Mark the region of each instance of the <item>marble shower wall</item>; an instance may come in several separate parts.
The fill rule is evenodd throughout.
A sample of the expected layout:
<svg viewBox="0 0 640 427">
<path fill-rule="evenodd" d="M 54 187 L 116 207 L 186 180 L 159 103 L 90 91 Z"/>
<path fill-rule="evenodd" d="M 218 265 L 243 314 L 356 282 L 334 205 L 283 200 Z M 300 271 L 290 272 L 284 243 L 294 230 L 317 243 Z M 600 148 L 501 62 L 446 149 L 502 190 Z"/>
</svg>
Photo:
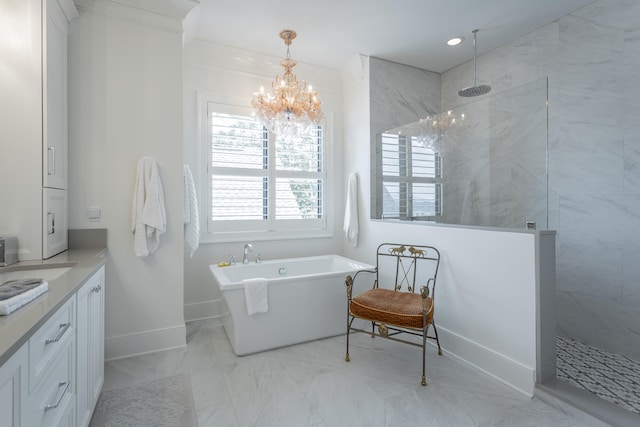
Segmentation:
<svg viewBox="0 0 640 427">
<path fill-rule="evenodd" d="M 376 139 L 378 134 L 386 130 L 410 123 L 440 111 L 441 88 L 440 74 L 433 72 L 376 58 L 371 56 L 369 65 L 370 81 L 370 121 L 371 153 L 376 153 Z M 376 183 L 376 167 L 377 163 L 374 154 L 371 158 L 371 182 Z M 373 191 L 371 197 L 371 212 L 376 212 L 376 197 Z"/>
<path fill-rule="evenodd" d="M 385 130 L 416 121 L 425 116 L 434 114 L 440 111 L 441 87 L 440 74 L 433 72 L 376 58 L 370 57 L 370 110 L 371 134 L 374 142 L 377 134 Z"/>
<path fill-rule="evenodd" d="M 557 302 L 558 334 L 640 360 L 640 119 L 640 87 L 637 70 L 640 65 L 640 3 L 636 0 L 598 0 L 582 8 L 478 58 L 478 83 L 491 85 L 495 94 L 548 76 L 549 97 L 549 229 L 557 229 Z M 473 80 L 472 67 L 470 61 L 441 75 L 443 110 L 462 106 L 468 100 L 457 95 L 457 91 Z"/>
</svg>

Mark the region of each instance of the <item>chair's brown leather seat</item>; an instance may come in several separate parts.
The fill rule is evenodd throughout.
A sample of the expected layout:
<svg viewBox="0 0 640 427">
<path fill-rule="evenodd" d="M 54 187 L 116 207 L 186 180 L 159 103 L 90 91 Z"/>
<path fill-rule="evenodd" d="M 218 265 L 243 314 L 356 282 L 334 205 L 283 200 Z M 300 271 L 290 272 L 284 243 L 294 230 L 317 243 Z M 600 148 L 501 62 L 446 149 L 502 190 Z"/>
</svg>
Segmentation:
<svg viewBox="0 0 640 427">
<path fill-rule="evenodd" d="M 366 291 L 356 296 L 351 300 L 350 309 L 352 315 L 369 320 L 374 320 L 379 323 L 394 325 L 409 328 L 423 328 L 423 314 L 422 297 L 420 294 L 407 292 L 395 291 L 387 289 L 375 288 Z M 427 300 L 427 325 L 431 323 L 433 318 L 433 300 L 429 297 Z"/>
</svg>

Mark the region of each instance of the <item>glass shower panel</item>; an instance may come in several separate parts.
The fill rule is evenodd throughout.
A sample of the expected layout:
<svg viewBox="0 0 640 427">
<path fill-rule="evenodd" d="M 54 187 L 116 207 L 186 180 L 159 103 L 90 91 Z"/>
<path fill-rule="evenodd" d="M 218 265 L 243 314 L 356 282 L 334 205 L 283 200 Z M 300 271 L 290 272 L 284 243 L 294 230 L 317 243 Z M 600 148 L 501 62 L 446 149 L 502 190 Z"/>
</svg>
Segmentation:
<svg viewBox="0 0 640 427">
<path fill-rule="evenodd" d="M 524 228 L 528 222 L 534 222 L 539 230 L 548 228 L 547 153 L 547 79 L 542 79 L 525 85 L 478 99 L 461 107 L 387 131 L 378 136 L 378 153 L 384 153 L 378 160 L 380 174 L 376 178 L 376 190 L 383 191 L 376 196 L 388 197 L 388 188 L 391 183 L 405 182 L 409 187 L 429 192 L 429 200 L 438 208 L 420 212 L 407 211 L 405 220 L 426 220 L 439 223 L 510 228 Z M 434 166 L 429 178 L 411 172 L 411 161 Z M 388 200 L 377 204 L 389 213 L 393 203 Z M 393 216 L 382 216 L 382 209 L 375 209 L 373 217 L 385 219 Z M 389 164 L 401 165 L 390 174 Z M 408 204 L 413 200 L 409 192 Z"/>
</svg>

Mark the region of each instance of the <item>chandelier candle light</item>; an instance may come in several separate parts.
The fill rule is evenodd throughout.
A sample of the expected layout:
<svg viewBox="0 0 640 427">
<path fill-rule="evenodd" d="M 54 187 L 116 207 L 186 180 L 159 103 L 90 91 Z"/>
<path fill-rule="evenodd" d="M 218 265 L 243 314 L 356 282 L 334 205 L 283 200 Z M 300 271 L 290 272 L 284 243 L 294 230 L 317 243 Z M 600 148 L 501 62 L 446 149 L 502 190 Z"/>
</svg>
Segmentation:
<svg viewBox="0 0 640 427">
<path fill-rule="evenodd" d="M 311 126 L 319 124 L 323 117 L 317 91 L 303 81 L 298 81 L 291 69 L 298 63 L 290 57 L 290 46 L 293 40 L 298 35 L 292 30 L 282 30 L 280 35 L 287 47 L 286 58 L 279 63 L 285 68 L 283 76 L 277 75 L 272 84 L 272 93 L 266 93 L 263 86 L 259 92 L 254 92 L 252 103 L 257 119 L 272 132 L 279 136 L 294 138 L 300 136 Z"/>
</svg>

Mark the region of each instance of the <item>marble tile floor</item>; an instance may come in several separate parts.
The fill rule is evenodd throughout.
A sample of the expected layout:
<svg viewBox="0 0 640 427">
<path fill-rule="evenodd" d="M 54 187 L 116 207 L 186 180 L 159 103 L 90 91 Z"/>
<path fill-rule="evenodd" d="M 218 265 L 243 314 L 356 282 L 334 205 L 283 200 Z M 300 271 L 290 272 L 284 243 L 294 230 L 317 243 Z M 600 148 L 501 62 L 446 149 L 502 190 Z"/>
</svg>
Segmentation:
<svg viewBox="0 0 640 427">
<path fill-rule="evenodd" d="M 574 386 L 594 394 L 627 410 L 640 414 L 640 363 L 624 356 L 586 345 L 572 339 L 558 336 L 556 341 L 557 355 L 557 375 L 558 379 L 565 381 Z"/>
<path fill-rule="evenodd" d="M 429 347 L 427 358 L 427 387 L 420 386 L 420 348 L 358 333 L 352 334 L 349 364 L 344 361 L 345 335 L 241 357 L 235 355 L 222 327 L 214 321 L 199 321 L 187 324 L 187 347 L 106 362 L 104 391 L 127 387 L 182 373 L 189 373 L 199 426 L 208 426 L 408 426 L 588 426 L 601 427 L 607 424 L 547 404 L 536 398 L 529 398 L 493 378 L 447 355 L 438 356 L 434 348 Z"/>
</svg>

